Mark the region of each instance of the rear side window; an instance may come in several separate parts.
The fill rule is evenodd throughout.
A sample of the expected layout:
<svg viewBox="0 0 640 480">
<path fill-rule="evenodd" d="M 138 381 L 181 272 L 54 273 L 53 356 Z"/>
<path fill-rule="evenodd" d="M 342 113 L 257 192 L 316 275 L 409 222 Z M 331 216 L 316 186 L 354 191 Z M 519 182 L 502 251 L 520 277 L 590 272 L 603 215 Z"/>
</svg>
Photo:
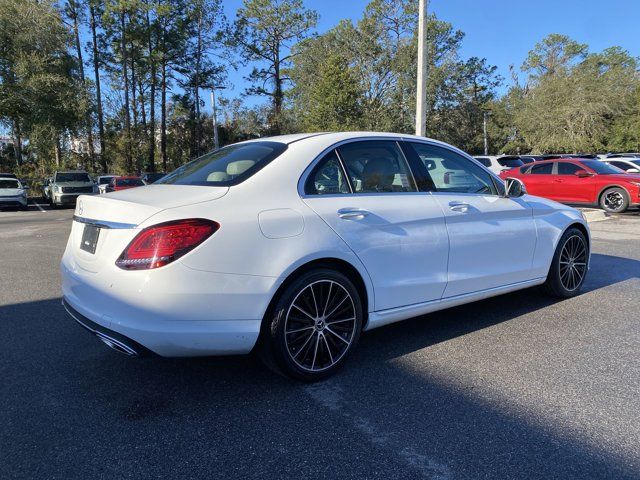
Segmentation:
<svg viewBox="0 0 640 480">
<path fill-rule="evenodd" d="M 583 168 L 578 165 L 572 163 L 564 162 L 559 162 L 558 165 L 557 170 L 557 174 L 560 175 L 574 175 L 576 171 L 581 170 Z"/>
<path fill-rule="evenodd" d="M 627 170 L 634 168 L 634 167 L 630 165 L 623 162 L 615 161 L 608 162 L 608 163 L 616 167 L 626 171 Z"/>
<path fill-rule="evenodd" d="M 535 163 L 531 168 L 528 173 L 531 174 L 551 174 L 552 172 L 553 167 L 553 163 L 545 163 L 543 164 L 539 164 L 535 165 Z"/>
<path fill-rule="evenodd" d="M 252 142 L 227 146 L 198 158 L 184 165 L 157 181 L 156 184 L 197 185 L 212 186 L 229 186 L 239 184 L 257 172 L 284 152 L 288 148 L 285 143 L 265 141 L 263 142 Z"/>
<path fill-rule="evenodd" d="M 362 141 L 344 144 L 337 149 L 349 177 L 354 193 L 383 193 L 406 192 L 416 192 L 417 190 L 412 174 L 402 152 L 395 141 L 377 140 L 375 141 Z"/>
<path fill-rule="evenodd" d="M 342 194 L 351 193 L 348 183 L 334 149 L 322 159 L 314 169 L 308 178 L 305 187 L 305 194 L 311 195 Z"/>
<path fill-rule="evenodd" d="M 489 158 L 483 157 L 476 157 L 474 158 L 486 167 L 491 167 L 491 161 Z"/>
</svg>

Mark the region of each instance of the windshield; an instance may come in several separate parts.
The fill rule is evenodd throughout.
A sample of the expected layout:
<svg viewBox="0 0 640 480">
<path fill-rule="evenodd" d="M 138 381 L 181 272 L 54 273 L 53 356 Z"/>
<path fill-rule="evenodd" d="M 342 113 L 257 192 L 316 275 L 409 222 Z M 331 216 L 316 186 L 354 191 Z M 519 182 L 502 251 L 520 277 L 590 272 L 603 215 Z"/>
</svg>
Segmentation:
<svg viewBox="0 0 640 480">
<path fill-rule="evenodd" d="M 153 183 L 165 176 L 165 173 L 150 173 L 146 174 L 145 179 L 148 183 Z"/>
<path fill-rule="evenodd" d="M 0 188 L 3 189 L 14 189 L 21 188 L 19 183 L 17 180 L 4 178 L 0 178 Z"/>
<path fill-rule="evenodd" d="M 596 160 L 583 160 L 579 162 L 585 166 L 589 168 L 599 174 L 617 174 L 624 173 L 624 171 L 618 168 L 603 162 Z"/>
<path fill-rule="evenodd" d="M 235 185 L 247 179 L 281 154 L 287 149 L 287 145 L 279 142 L 259 141 L 228 146 L 207 154 L 180 167 L 155 183 L 162 184 L 193 185 L 225 186 Z"/>
<path fill-rule="evenodd" d="M 98 182 L 100 185 L 104 185 L 110 183 L 110 182 L 113 177 L 109 176 L 101 176 L 100 178 L 99 176 Z"/>
<path fill-rule="evenodd" d="M 498 159 L 498 163 L 503 167 L 512 168 L 521 166 L 525 163 L 518 158 L 508 158 L 506 159 Z"/>
<path fill-rule="evenodd" d="M 62 172 L 60 173 L 56 173 L 55 182 L 91 182 L 90 178 L 88 174 L 83 172 Z"/>
<path fill-rule="evenodd" d="M 640 166 L 640 159 L 636 159 L 638 160 L 630 160 L 630 162 L 636 165 Z"/>
<path fill-rule="evenodd" d="M 118 186 L 132 187 L 145 185 L 144 184 L 141 179 L 137 178 L 120 178 L 116 180 Z"/>
</svg>

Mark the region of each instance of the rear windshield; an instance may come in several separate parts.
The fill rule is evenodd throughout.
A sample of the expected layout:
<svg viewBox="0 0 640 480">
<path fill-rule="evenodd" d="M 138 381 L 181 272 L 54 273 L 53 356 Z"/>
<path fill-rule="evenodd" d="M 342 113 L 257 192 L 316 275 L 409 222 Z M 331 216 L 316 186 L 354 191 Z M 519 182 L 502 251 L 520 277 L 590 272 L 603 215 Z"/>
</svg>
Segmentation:
<svg viewBox="0 0 640 480">
<path fill-rule="evenodd" d="M 137 186 L 143 186 L 144 184 L 141 179 L 137 178 L 118 178 L 120 179 L 116 179 L 117 185 L 120 186 L 134 187 Z"/>
<path fill-rule="evenodd" d="M 55 182 L 91 182 L 89 175 L 87 173 L 79 172 L 62 172 L 60 173 L 56 173 Z"/>
<path fill-rule="evenodd" d="M 165 174 L 163 173 L 150 173 L 145 175 L 145 180 L 149 183 L 154 183 L 158 180 L 165 176 Z"/>
<path fill-rule="evenodd" d="M 0 188 L 4 188 L 11 189 L 20 188 L 19 182 L 16 180 L 5 178 L 0 178 Z"/>
<path fill-rule="evenodd" d="M 509 168 L 513 168 L 522 166 L 524 164 L 521 159 L 515 158 L 499 159 L 497 161 L 501 166 Z"/>
<path fill-rule="evenodd" d="M 600 161 L 596 160 L 583 160 L 579 162 L 599 174 L 617 174 L 624 173 L 624 171 L 616 167 Z"/>
<path fill-rule="evenodd" d="M 475 159 L 485 166 L 488 167 L 492 166 L 491 165 L 491 161 L 489 158 L 483 157 L 475 157 Z"/>
<path fill-rule="evenodd" d="M 287 145 L 279 142 L 261 141 L 231 145 L 207 154 L 180 167 L 155 183 L 162 184 L 195 185 L 226 186 L 236 185 L 247 179 L 281 154 L 287 149 Z"/>
</svg>

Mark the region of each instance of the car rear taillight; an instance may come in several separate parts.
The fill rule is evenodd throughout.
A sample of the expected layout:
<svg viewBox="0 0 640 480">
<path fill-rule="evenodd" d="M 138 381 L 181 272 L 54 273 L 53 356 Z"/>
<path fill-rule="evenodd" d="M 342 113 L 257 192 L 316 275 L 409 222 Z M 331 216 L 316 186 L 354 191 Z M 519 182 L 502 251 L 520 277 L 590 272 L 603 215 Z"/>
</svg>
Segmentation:
<svg viewBox="0 0 640 480">
<path fill-rule="evenodd" d="M 166 265 L 189 252 L 208 238 L 221 227 L 218 223 L 204 219 L 189 219 L 163 223 L 146 228 L 137 235 L 124 250 L 116 262 L 117 267 L 128 270 L 153 269 Z"/>
</svg>

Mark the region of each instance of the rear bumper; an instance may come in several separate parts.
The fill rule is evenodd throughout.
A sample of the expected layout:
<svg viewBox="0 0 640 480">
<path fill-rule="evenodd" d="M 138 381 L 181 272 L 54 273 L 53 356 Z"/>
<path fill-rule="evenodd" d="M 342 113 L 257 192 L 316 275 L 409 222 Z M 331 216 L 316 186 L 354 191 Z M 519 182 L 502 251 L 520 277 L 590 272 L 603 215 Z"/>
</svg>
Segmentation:
<svg viewBox="0 0 640 480">
<path fill-rule="evenodd" d="M 234 275 L 195 271 L 178 263 L 153 272 L 118 271 L 115 277 L 111 271 L 96 273 L 84 271 L 66 253 L 61 263 L 62 287 L 65 308 L 83 326 L 96 334 L 103 333 L 126 344 L 131 342 L 161 356 L 172 357 L 224 355 L 249 353 L 258 339 L 263 315 L 272 293 L 277 287 L 277 278 Z"/>
</svg>

